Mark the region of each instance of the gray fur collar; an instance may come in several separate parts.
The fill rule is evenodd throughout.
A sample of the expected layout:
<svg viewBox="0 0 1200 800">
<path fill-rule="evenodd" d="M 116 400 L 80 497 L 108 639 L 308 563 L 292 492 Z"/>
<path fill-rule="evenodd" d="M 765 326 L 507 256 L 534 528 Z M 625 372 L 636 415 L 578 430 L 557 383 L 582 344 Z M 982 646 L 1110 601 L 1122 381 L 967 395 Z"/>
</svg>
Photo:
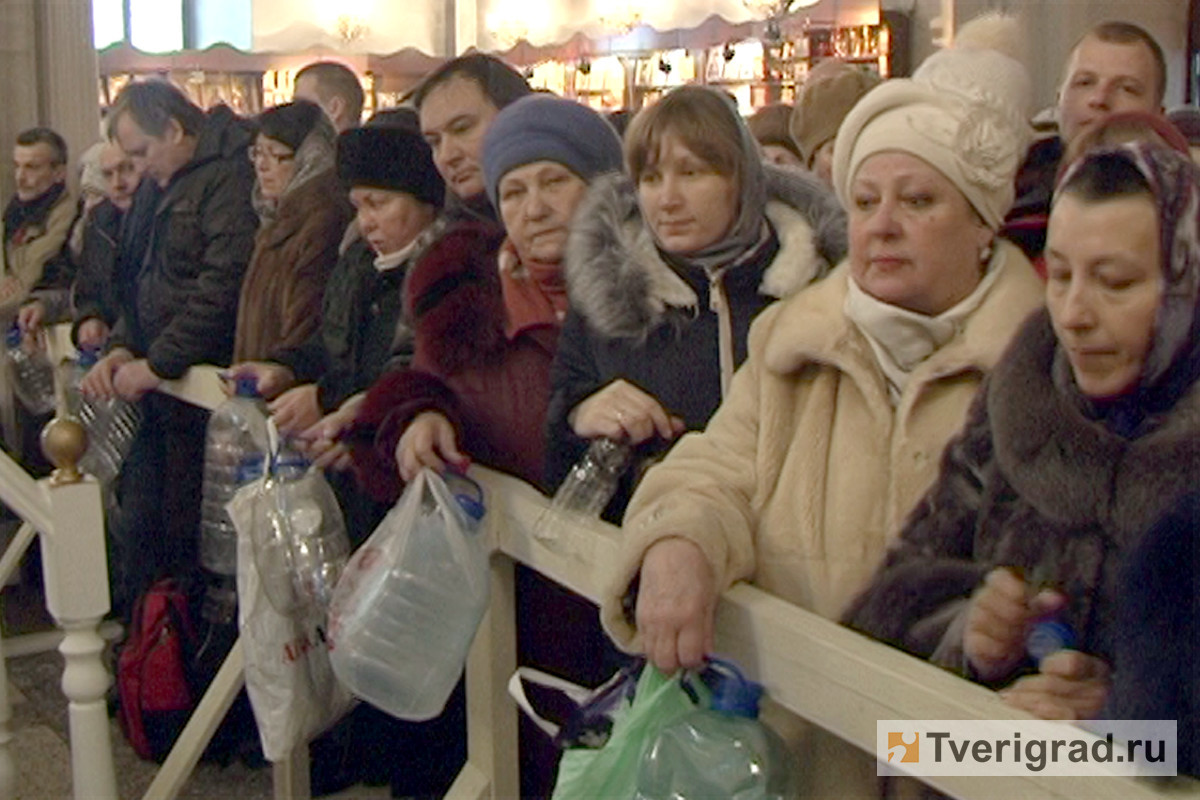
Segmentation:
<svg viewBox="0 0 1200 800">
<path fill-rule="evenodd" d="M 596 179 L 576 215 L 567 249 L 565 269 L 570 301 L 596 331 L 605 337 L 642 339 L 658 325 L 668 309 L 695 309 L 698 300 L 694 290 L 663 261 L 637 206 L 636 190 L 627 176 L 615 173 Z M 767 168 L 768 203 L 766 213 L 779 239 L 780 251 L 764 272 L 759 291 L 776 299 L 790 294 L 823 276 L 845 253 L 845 218 L 832 195 L 806 174 Z"/>
</svg>

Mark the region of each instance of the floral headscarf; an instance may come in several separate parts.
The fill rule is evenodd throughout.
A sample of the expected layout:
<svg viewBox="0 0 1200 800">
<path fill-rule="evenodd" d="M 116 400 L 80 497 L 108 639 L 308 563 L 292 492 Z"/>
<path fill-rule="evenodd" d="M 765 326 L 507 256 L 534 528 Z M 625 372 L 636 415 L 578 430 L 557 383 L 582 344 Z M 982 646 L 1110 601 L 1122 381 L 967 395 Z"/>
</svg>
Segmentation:
<svg viewBox="0 0 1200 800">
<path fill-rule="evenodd" d="M 1059 184 L 1060 188 L 1068 183 L 1082 165 L 1098 157 L 1116 155 L 1126 160 L 1141 173 L 1151 187 L 1158 214 L 1164 285 L 1156 320 L 1154 336 L 1136 389 L 1121 398 L 1103 403 L 1092 403 L 1093 411 L 1118 433 L 1129 437 L 1142 432 L 1146 420 L 1170 409 L 1200 378 L 1200 196 L 1200 169 L 1187 157 L 1161 145 L 1137 142 L 1091 152 L 1068 167 Z M 1056 381 L 1063 387 L 1069 370 L 1064 357 L 1056 358 Z"/>
</svg>

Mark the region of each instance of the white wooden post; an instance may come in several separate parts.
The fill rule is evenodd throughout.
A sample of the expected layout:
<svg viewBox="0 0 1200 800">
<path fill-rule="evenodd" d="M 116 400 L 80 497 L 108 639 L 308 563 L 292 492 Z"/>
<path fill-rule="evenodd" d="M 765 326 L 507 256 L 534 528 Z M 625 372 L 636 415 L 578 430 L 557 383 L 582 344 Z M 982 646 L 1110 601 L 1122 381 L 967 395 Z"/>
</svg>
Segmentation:
<svg viewBox="0 0 1200 800">
<path fill-rule="evenodd" d="M 69 702 L 69 721 L 74 797 L 79 798 L 117 798 L 110 729 L 105 696 L 111 681 L 102 657 L 105 642 L 97 630 L 110 605 L 102 507 L 98 482 L 89 477 L 73 483 L 59 483 L 53 478 L 42 481 L 54 521 L 52 533 L 41 537 L 47 607 L 65 634 L 59 649 L 66 661 L 61 686 Z"/>
</svg>

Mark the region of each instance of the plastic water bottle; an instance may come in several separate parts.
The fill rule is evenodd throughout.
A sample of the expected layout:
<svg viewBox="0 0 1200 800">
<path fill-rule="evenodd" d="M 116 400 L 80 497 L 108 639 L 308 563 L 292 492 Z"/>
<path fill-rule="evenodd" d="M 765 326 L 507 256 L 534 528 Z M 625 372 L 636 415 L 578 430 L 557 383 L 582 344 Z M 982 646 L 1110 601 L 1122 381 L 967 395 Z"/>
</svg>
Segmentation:
<svg viewBox="0 0 1200 800">
<path fill-rule="evenodd" d="M 330 660 L 337 678 L 357 696 L 399 718 L 409 720 L 428 720 L 441 713 L 463 670 L 471 641 L 488 605 L 488 548 L 477 526 L 485 511 L 481 501 L 462 491 L 453 494 L 437 476 L 428 472 L 419 511 L 412 517 L 402 501 L 350 561 L 337 588 L 329 612 Z M 407 530 L 400 528 L 406 515 L 412 521 Z M 453 482 L 467 480 L 447 477 Z"/>
<path fill-rule="evenodd" d="M 237 571 L 237 533 L 225 507 L 240 486 L 261 476 L 264 457 L 267 448 L 266 407 L 256 388 L 256 378 L 249 377 L 237 379 L 234 395 L 213 411 L 206 429 L 206 444 L 201 507 L 201 529 L 200 552 L 202 566 L 218 575 L 235 576 Z"/>
<path fill-rule="evenodd" d="M 140 407 L 116 396 L 107 399 L 84 397 L 79 390 L 79 383 L 100 358 L 95 349 L 83 349 L 79 354 L 72 367 L 67 393 L 68 412 L 75 415 L 88 433 L 88 448 L 80 462 L 80 469 L 96 477 L 103 486 L 109 486 L 115 480 L 139 430 L 142 420 Z"/>
<path fill-rule="evenodd" d="M 54 411 L 56 405 L 54 379 L 54 370 L 44 350 L 39 347 L 28 347 L 24 345 L 21 330 L 14 324 L 6 334 L 6 346 L 14 394 L 31 414 L 42 415 Z"/>
<path fill-rule="evenodd" d="M 620 478 L 630 463 L 633 450 L 630 445 L 608 438 L 600 438 L 592 441 L 585 455 L 573 466 L 553 497 L 550 507 L 540 516 L 534 528 L 534 535 L 545 544 L 554 548 L 562 529 L 576 523 L 581 519 L 593 520 L 599 517 L 616 492 Z"/>
<path fill-rule="evenodd" d="M 709 709 L 698 710 L 667 726 L 643 754 L 637 777 L 635 800 L 707 800 L 711 798 L 727 798 L 739 800 L 781 800 L 796 796 L 795 773 L 790 755 L 782 739 L 758 720 L 762 685 L 745 679 L 731 662 L 714 660 L 709 664 L 717 678 Z"/>
<path fill-rule="evenodd" d="M 267 501 L 259 504 L 264 516 L 256 520 L 251 532 L 255 562 L 264 592 L 271 603 L 280 614 L 296 614 L 305 609 L 312 609 L 324 614 L 328 607 L 338 580 L 349 558 L 350 546 L 343 517 L 335 495 L 320 470 L 312 469 L 309 461 L 290 448 L 284 448 L 272 465 L 264 491 Z"/>
</svg>

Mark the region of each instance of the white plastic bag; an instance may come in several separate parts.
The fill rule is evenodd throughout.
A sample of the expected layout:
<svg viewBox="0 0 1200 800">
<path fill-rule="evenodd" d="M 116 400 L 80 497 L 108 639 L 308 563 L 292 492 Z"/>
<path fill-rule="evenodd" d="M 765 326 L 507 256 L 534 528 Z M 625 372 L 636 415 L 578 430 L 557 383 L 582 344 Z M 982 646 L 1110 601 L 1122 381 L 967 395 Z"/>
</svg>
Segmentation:
<svg viewBox="0 0 1200 800">
<path fill-rule="evenodd" d="M 264 756 L 270 761 L 279 761 L 339 720 L 353 705 L 353 698 L 336 680 L 331 667 L 322 617 L 310 606 L 307 612 L 294 616 L 281 615 L 269 601 L 261 583 L 255 561 L 250 531 L 255 519 L 264 517 L 256 508 L 262 501 L 263 480 L 241 487 L 227 507 L 238 534 L 238 565 L 239 629 L 243 647 L 246 688 L 258 725 Z"/>
</svg>

